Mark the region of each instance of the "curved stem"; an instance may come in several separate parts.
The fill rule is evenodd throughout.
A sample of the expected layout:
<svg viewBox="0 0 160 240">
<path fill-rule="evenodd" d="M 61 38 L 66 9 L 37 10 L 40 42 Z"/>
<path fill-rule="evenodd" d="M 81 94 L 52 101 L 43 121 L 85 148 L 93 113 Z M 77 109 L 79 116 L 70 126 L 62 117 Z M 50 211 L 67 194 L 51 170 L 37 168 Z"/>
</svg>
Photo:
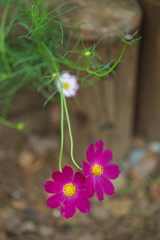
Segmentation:
<svg viewBox="0 0 160 240">
<path fill-rule="evenodd" d="M 64 109 L 63 100 L 64 96 L 63 94 L 63 90 L 61 89 L 60 95 L 61 111 L 61 139 L 60 148 L 59 163 L 59 170 L 62 171 L 62 155 L 63 151 L 64 139 Z"/>
<path fill-rule="evenodd" d="M 81 170 L 83 169 L 75 162 L 73 155 L 73 141 L 71 127 L 69 116 L 67 106 L 66 100 L 64 94 L 63 96 L 63 100 L 65 112 L 67 121 L 69 134 L 70 140 L 70 148 L 71 146 L 70 150 L 70 154 L 72 161 L 77 168 Z"/>
<path fill-rule="evenodd" d="M 107 74 L 109 74 L 118 64 L 121 60 L 123 56 L 127 46 L 127 44 L 125 44 L 121 53 L 118 59 L 113 65 L 106 73 Z"/>
<path fill-rule="evenodd" d="M 12 128 L 17 129 L 17 125 L 19 125 L 17 123 L 13 123 L 7 120 L 2 117 L 0 117 L 0 123 L 1 123 L 6 126 Z"/>
<path fill-rule="evenodd" d="M 95 75 L 101 77 L 105 76 L 111 72 L 118 64 L 121 60 L 124 54 L 125 50 L 127 46 L 127 44 L 125 44 L 123 49 L 118 59 L 108 71 L 102 74 L 100 74 L 91 70 L 87 67 L 88 68 L 76 65 L 69 61 L 65 59 L 65 61 L 61 59 L 56 59 L 56 61 L 65 65 L 74 69 L 76 69 L 88 72 L 90 74 Z"/>
</svg>

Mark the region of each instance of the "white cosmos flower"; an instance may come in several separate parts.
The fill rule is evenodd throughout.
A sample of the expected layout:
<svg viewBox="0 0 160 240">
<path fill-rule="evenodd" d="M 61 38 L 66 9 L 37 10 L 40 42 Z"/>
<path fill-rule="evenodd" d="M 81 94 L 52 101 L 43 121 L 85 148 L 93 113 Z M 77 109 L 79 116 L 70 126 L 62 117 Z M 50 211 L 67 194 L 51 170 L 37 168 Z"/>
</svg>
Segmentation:
<svg viewBox="0 0 160 240">
<path fill-rule="evenodd" d="M 63 92 L 66 97 L 70 97 L 75 96 L 77 91 L 79 87 L 79 85 L 78 85 L 76 76 L 72 75 L 71 75 L 67 72 L 61 74 L 59 79 L 56 79 L 55 84 L 57 88 L 58 92 L 60 92 L 62 87 Z"/>
</svg>

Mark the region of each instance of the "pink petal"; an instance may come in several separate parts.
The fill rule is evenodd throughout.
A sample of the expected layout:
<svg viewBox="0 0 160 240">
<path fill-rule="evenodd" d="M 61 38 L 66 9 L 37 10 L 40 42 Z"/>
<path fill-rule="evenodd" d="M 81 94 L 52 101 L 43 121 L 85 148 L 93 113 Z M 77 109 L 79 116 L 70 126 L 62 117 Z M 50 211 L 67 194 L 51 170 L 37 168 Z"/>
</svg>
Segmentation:
<svg viewBox="0 0 160 240">
<path fill-rule="evenodd" d="M 70 91 L 63 88 L 63 92 L 66 98 L 67 96 L 69 98 L 76 95 L 76 92 L 72 90 L 72 92 L 70 88 Z"/>
<path fill-rule="evenodd" d="M 103 175 L 100 179 L 101 184 L 104 191 L 107 195 L 111 195 L 114 194 L 114 186 L 111 181 L 106 178 L 104 178 Z"/>
<path fill-rule="evenodd" d="M 86 179 L 84 175 L 82 173 L 78 172 L 76 172 L 74 177 L 73 184 L 77 187 L 82 187 L 85 183 Z"/>
<path fill-rule="evenodd" d="M 104 167 L 111 161 L 113 156 L 112 155 L 112 151 L 110 150 L 106 150 L 102 153 L 101 158 L 99 163 Z"/>
<path fill-rule="evenodd" d="M 103 175 L 107 178 L 110 179 L 114 179 L 118 178 L 118 177 L 120 173 L 119 168 L 120 167 L 114 164 L 110 164 L 106 166 L 103 171 Z"/>
<path fill-rule="evenodd" d="M 95 145 L 97 149 L 95 155 L 97 160 L 100 159 L 101 156 L 103 151 L 104 142 L 101 140 L 97 142 L 96 141 Z"/>
<path fill-rule="evenodd" d="M 54 180 L 62 186 L 66 184 L 66 181 L 62 173 L 58 171 L 56 171 L 52 173 L 52 176 L 53 180 Z"/>
<path fill-rule="evenodd" d="M 94 181 L 94 177 L 93 174 L 91 174 L 86 178 L 86 182 L 85 187 L 90 197 L 91 195 L 91 198 L 94 194 L 95 190 L 94 183 L 95 185 Z"/>
<path fill-rule="evenodd" d="M 100 178 L 98 177 L 96 177 L 95 184 L 95 191 L 99 201 L 100 201 L 104 200 L 103 191 L 100 181 Z"/>
<path fill-rule="evenodd" d="M 95 163 L 95 157 L 94 144 L 90 144 L 90 145 L 87 150 L 86 153 L 86 157 L 88 161 L 91 165 Z"/>
<path fill-rule="evenodd" d="M 65 194 L 61 193 L 58 193 L 52 196 L 47 199 L 47 206 L 49 206 L 51 208 L 56 208 L 60 206 L 63 202 L 65 198 Z"/>
<path fill-rule="evenodd" d="M 67 219 L 71 217 L 75 214 L 76 210 L 75 201 L 73 197 L 67 197 L 65 201 L 64 201 L 62 205 L 61 212 L 62 216 L 66 218 Z"/>
<path fill-rule="evenodd" d="M 99 141 L 95 143 L 96 148 L 101 150 L 102 153 L 103 150 L 104 142 L 101 140 L 99 140 Z"/>
<path fill-rule="evenodd" d="M 66 183 L 72 183 L 73 179 L 73 169 L 70 167 L 69 166 L 65 166 L 64 168 L 63 166 L 62 173 L 63 175 L 66 180 Z"/>
<path fill-rule="evenodd" d="M 65 72 L 61 74 L 60 77 L 63 78 L 68 78 L 66 79 L 70 78 L 71 75 L 67 72 Z"/>
<path fill-rule="evenodd" d="M 76 206 L 79 210 L 80 211 L 83 213 L 85 213 L 89 212 L 91 207 L 90 202 L 88 199 L 78 196 L 75 201 Z"/>
<path fill-rule="evenodd" d="M 82 187 L 83 188 L 77 188 L 76 194 L 79 196 L 80 196 L 84 198 L 91 198 L 93 196 L 94 192 L 92 193 L 89 192 L 86 188 Z"/>
<path fill-rule="evenodd" d="M 79 88 L 79 85 L 77 84 L 76 83 L 75 90 L 76 92 Z"/>
<path fill-rule="evenodd" d="M 99 163 L 101 159 L 102 153 L 100 149 L 97 149 L 95 153 L 95 164 L 98 164 Z"/>
<path fill-rule="evenodd" d="M 87 176 L 91 173 L 91 168 L 89 164 L 83 161 L 82 163 L 82 167 L 84 175 Z"/>
<path fill-rule="evenodd" d="M 75 80 L 77 80 L 77 77 L 74 75 L 70 75 L 70 80 L 74 80 L 73 82 L 77 82 Z"/>
<path fill-rule="evenodd" d="M 62 186 L 59 185 L 53 181 L 47 181 L 44 186 L 46 192 L 51 193 L 59 193 L 63 191 Z"/>
</svg>

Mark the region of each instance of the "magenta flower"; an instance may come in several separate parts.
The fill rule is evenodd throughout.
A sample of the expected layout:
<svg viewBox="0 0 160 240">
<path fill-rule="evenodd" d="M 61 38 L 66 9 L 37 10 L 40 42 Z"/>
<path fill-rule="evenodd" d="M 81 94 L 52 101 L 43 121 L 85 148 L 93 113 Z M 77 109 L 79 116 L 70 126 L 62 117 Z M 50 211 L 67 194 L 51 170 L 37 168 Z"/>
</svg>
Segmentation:
<svg viewBox="0 0 160 240">
<path fill-rule="evenodd" d="M 100 202 L 104 199 L 104 195 L 103 192 L 104 192 L 109 195 L 115 194 L 114 193 L 114 187 L 112 183 L 109 179 L 115 179 L 119 176 L 120 172 L 118 166 L 114 164 L 108 164 L 112 159 L 112 151 L 110 150 L 105 150 L 103 151 L 104 142 L 101 140 L 93 144 L 91 144 L 88 148 L 86 154 L 87 159 L 89 163 L 89 164 L 83 161 L 82 164 L 83 172 L 86 177 L 87 175 L 86 184 L 86 189 L 91 195 L 92 197 L 95 192 Z"/>
<path fill-rule="evenodd" d="M 78 172 L 76 172 L 74 176 L 74 174 L 72 168 L 68 166 L 64 166 L 66 167 L 63 167 L 62 172 L 58 171 L 53 172 L 52 177 L 54 181 L 47 181 L 44 186 L 45 187 L 45 191 L 49 193 L 53 193 L 54 195 L 48 198 L 47 201 L 47 205 L 51 208 L 56 208 L 62 205 L 61 209 L 61 213 L 65 218 L 69 218 L 73 216 L 76 212 L 76 208 L 83 213 L 86 213 L 90 211 L 90 203 L 88 199 L 86 198 L 89 198 L 87 191 L 86 193 L 85 184 L 86 179 L 85 177 L 82 173 Z"/>
</svg>

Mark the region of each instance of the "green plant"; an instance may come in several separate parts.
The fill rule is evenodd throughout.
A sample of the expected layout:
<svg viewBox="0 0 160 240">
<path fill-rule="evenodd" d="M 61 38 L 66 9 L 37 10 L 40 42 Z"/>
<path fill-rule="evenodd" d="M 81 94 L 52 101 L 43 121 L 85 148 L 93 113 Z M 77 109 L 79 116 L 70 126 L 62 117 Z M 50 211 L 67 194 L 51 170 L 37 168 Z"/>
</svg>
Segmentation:
<svg viewBox="0 0 160 240">
<path fill-rule="evenodd" d="M 80 86 L 88 86 L 94 83 L 114 70 L 121 61 L 127 46 L 135 43 L 137 39 L 132 38 L 137 32 L 131 36 L 127 32 L 127 36 L 120 32 L 121 41 L 125 44 L 118 59 L 111 62 L 106 65 L 99 63 L 96 52 L 96 47 L 105 36 L 103 37 L 89 49 L 86 49 L 80 34 L 79 29 L 83 23 L 75 25 L 68 25 L 66 22 L 71 19 L 60 20 L 60 17 L 70 11 L 74 11 L 76 7 L 63 11 L 57 12 L 69 3 L 65 3 L 59 6 L 54 5 L 52 10 L 48 9 L 47 0 L 30 0 L 25 1 L 19 0 L 2 0 L 0 4 L 3 10 L 0 27 L 0 113 L 0 123 L 10 127 L 22 130 L 24 127 L 23 123 L 13 124 L 6 120 L 8 110 L 13 96 L 18 90 L 25 87 L 30 88 L 36 92 L 40 92 L 44 97 L 44 106 L 50 101 L 56 101 L 60 100 L 61 106 L 61 141 L 59 165 L 61 171 L 61 165 L 64 141 L 64 116 L 66 116 L 71 146 L 71 158 L 75 165 L 80 168 L 76 163 L 73 156 L 73 142 L 70 121 L 67 106 L 66 97 L 75 96 L 76 92 Z M 73 94 L 70 93 L 69 82 L 63 82 L 64 72 L 72 72 L 72 70 L 79 72 L 85 70 L 86 75 L 83 79 L 79 79 L 79 85 L 75 82 L 72 87 Z M 77 50 L 75 45 L 70 50 L 69 42 L 66 37 L 64 28 L 75 28 L 77 26 L 78 42 L 82 47 L 82 51 Z M 21 28 L 20 35 L 11 38 L 11 34 L 17 27 Z M 77 59 L 72 61 L 72 54 L 77 55 Z M 70 78 L 77 78 L 74 76 L 70 75 Z M 60 92 L 60 94 L 55 93 Z"/>
</svg>

